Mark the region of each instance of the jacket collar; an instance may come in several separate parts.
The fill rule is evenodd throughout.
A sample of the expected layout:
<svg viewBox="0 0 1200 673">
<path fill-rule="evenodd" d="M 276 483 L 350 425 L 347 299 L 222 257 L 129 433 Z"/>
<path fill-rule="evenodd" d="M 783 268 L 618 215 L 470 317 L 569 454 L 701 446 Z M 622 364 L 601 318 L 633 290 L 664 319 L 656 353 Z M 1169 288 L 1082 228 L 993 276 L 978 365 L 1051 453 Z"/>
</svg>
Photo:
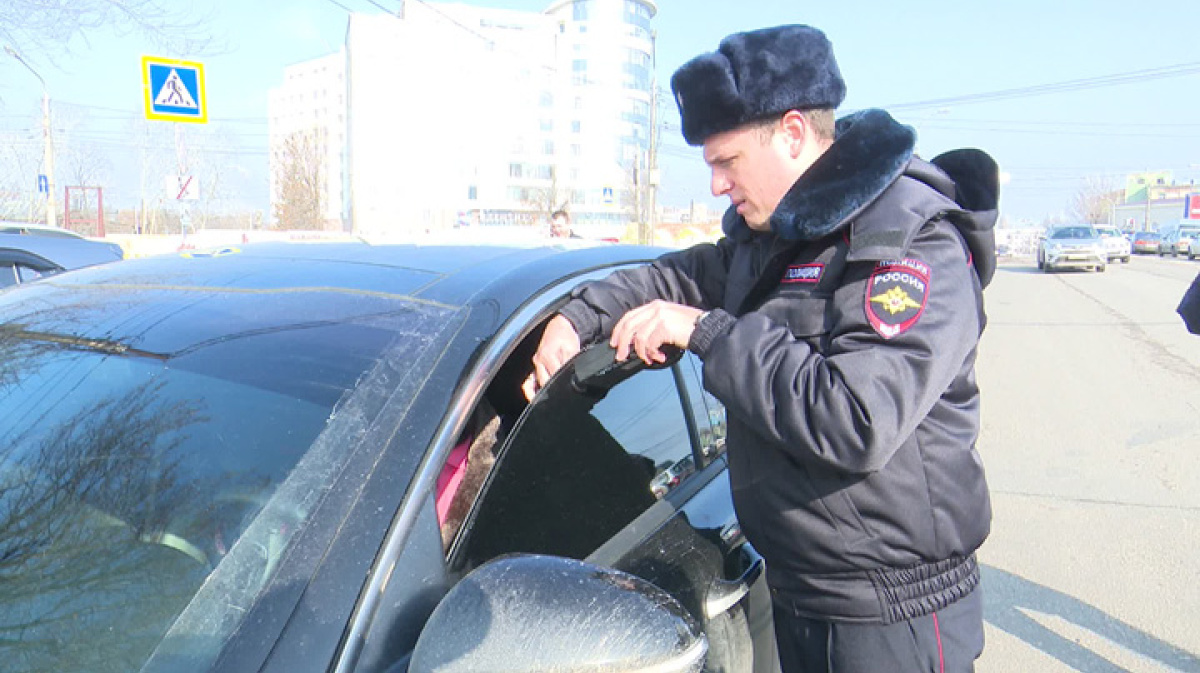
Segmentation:
<svg viewBox="0 0 1200 673">
<path fill-rule="evenodd" d="M 784 196 L 771 218 L 771 230 L 782 239 L 801 241 L 817 240 L 837 230 L 866 207 L 903 174 L 913 156 L 915 133 L 910 127 L 897 123 L 887 112 L 877 109 L 867 109 L 837 120 L 835 142 L 800 177 Z M 747 241 L 755 234 L 731 206 L 723 216 L 723 231 L 734 240 Z"/>
</svg>

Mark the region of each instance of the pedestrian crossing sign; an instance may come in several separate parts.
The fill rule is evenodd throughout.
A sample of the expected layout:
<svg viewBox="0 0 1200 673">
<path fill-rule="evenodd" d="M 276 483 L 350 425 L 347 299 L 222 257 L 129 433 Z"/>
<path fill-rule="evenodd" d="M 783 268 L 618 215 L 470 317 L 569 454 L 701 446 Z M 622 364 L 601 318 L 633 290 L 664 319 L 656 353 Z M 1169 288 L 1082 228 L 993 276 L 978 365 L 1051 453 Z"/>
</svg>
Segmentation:
<svg viewBox="0 0 1200 673">
<path fill-rule="evenodd" d="M 146 118 L 152 120 L 198 123 L 207 123 L 208 113 L 205 98 L 203 63 L 149 56 L 142 56 L 142 71 Z"/>
</svg>

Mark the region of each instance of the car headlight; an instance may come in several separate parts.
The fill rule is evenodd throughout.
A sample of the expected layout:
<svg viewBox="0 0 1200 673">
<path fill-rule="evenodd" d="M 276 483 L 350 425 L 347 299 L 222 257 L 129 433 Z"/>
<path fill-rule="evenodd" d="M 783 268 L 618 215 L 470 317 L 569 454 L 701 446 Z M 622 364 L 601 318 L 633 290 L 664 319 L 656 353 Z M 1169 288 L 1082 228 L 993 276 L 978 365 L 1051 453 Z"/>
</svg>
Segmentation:
<svg viewBox="0 0 1200 673">
<path fill-rule="evenodd" d="M 1050 243 L 1047 247 L 1048 252 L 1056 253 L 1060 252 L 1062 247 L 1060 243 Z"/>
</svg>

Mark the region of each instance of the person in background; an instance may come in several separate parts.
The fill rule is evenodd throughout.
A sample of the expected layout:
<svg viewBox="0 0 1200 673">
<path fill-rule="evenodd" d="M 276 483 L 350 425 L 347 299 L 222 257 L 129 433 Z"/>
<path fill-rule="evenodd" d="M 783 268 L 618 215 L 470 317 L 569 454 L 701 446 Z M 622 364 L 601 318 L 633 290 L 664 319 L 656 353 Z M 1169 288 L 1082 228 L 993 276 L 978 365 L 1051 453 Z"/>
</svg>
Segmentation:
<svg viewBox="0 0 1200 673">
<path fill-rule="evenodd" d="M 766 560 L 780 661 L 786 673 L 969 672 L 984 646 L 980 572 L 975 553 L 990 532 L 991 508 L 982 462 L 974 447 L 980 430 L 979 394 L 974 370 L 978 341 L 986 321 L 982 292 L 994 273 L 999 171 L 994 161 L 979 150 L 955 150 L 928 162 L 914 156 L 915 133 L 882 110 L 867 109 L 834 121 L 846 89 L 827 36 L 813 27 L 792 25 L 729 35 L 718 48 L 683 65 L 671 80 L 687 143 L 702 146 L 714 195 L 730 197 L 720 241 L 666 254 L 653 263 L 584 285 L 549 323 L 533 360 L 535 373 L 524 385 L 528 397 L 585 344 L 608 338 L 619 361 L 634 355 L 649 363 L 666 361 L 665 346 L 691 349 L 703 362 L 703 385 L 727 407 L 729 477 L 737 514 L 747 538 Z"/>
<path fill-rule="evenodd" d="M 551 227 L 550 229 L 551 237 L 558 238 L 579 238 L 581 237 L 574 233 L 571 227 L 569 214 L 564 210 L 555 210 L 551 217 Z"/>
</svg>

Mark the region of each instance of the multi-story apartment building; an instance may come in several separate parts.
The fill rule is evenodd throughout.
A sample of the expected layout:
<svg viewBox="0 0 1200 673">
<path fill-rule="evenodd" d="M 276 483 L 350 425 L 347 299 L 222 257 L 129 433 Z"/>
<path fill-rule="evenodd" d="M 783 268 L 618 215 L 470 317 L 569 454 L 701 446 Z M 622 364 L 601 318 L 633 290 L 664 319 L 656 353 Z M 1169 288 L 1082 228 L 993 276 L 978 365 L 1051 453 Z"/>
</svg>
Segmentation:
<svg viewBox="0 0 1200 673">
<path fill-rule="evenodd" d="M 647 212 L 652 127 L 654 38 L 650 26 L 657 9 L 652 0 L 557 0 L 541 14 L 461 5 L 406 1 L 397 14 L 351 14 L 346 35 L 343 124 L 345 164 L 330 147 L 330 208 L 337 202 L 352 230 L 367 236 L 407 238 L 465 223 L 537 225 L 553 210 L 563 206 L 572 213 L 576 230 L 622 229 L 640 207 Z M 335 55 L 289 68 L 284 86 L 272 95 L 272 139 L 299 128 L 283 121 L 319 117 L 315 106 L 319 100 L 300 84 L 313 82 L 322 62 L 331 70 Z"/>
<path fill-rule="evenodd" d="M 320 222 L 308 222 L 306 227 L 330 230 L 346 230 L 350 224 L 346 216 L 344 156 L 346 145 L 346 53 L 342 51 L 285 68 L 283 85 L 268 92 L 270 195 L 273 207 L 280 204 L 290 179 L 293 184 L 298 175 L 316 179 L 309 199 L 315 199 Z M 283 226 L 296 226 L 290 222 Z"/>
</svg>

